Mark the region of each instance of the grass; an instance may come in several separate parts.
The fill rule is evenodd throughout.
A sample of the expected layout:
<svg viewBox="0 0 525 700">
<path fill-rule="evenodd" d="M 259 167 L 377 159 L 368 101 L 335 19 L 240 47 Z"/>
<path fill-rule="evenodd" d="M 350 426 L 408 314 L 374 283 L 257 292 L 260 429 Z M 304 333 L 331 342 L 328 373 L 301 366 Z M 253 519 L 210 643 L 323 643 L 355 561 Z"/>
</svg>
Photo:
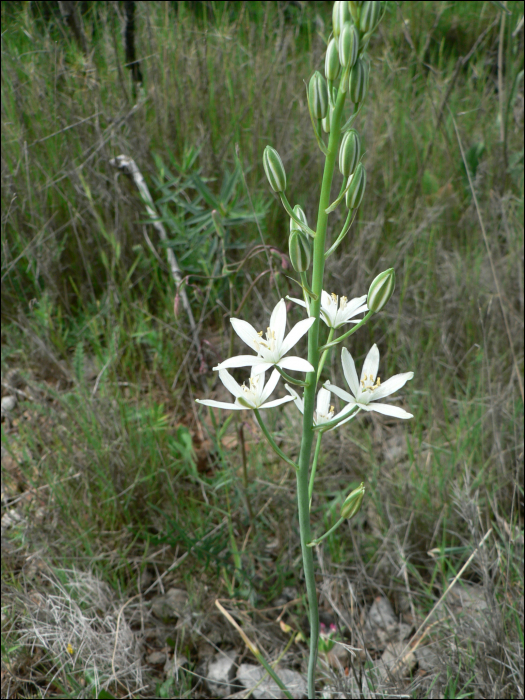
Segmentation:
<svg viewBox="0 0 525 700">
<path fill-rule="evenodd" d="M 309 123 L 303 82 L 321 65 L 330 22 L 331 3 L 178 3 L 136 4 L 136 44 L 145 86 L 134 91 L 120 33 L 124 20 L 120 4 L 87 3 L 83 23 L 91 53 L 86 57 L 58 16 L 42 2 L 2 5 L 2 388 L 19 403 L 2 422 L 2 631 L 3 697 L 171 696 L 205 697 L 198 664 L 203 640 L 239 646 L 239 638 L 212 603 L 225 597 L 269 658 L 275 659 L 288 641 L 269 610 L 286 590 L 302 592 L 293 474 L 266 447 L 249 415 L 218 425 L 192 399 L 218 389 L 213 372 L 200 372 L 183 309 L 173 318 L 175 289 L 160 246 L 131 181 L 114 171 L 108 161 L 122 152 L 133 156 L 144 175 L 184 273 L 208 368 L 227 355 L 230 338 L 228 315 L 244 314 L 260 324 L 279 297 L 299 290 L 286 278 L 287 218 L 265 182 L 261 154 L 268 143 L 282 155 L 290 185 L 288 195 L 312 221 L 322 168 Z M 359 365 L 373 341 L 380 347 L 382 374 L 416 371 L 403 399 L 415 418 L 406 426 L 368 417 L 330 436 L 324 445 L 314 500 L 314 530 L 320 534 L 336 519 L 343 492 L 365 480 L 368 498 L 358 519 L 328 538 L 320 550 L 319 587 L 323 612 L 356 620 L 379 593 L 387 596 L 400 616 L 416 630 L 472 554 L 476 553 L 461 578 L 484 599 L 482 614 L 448 597 L 424 630 L 440 662 L 391 683 L 412 697 L 521 697 L 523 690 L 523 397 L 519 378 L 523 371 L 523 33 L 520 4 L 508 1 L 504 24 L 499 3 L 391 3 L 373 46 L 370 94 L 357 126 L 363 138 L 369 187 L 350 236 L 328 263 L 329 289 L 357 297 L 377 272 L 395 266 L 398 281 L 395 295 L 373 325 L 352 337 L 351 351 Z M 171 586 L 188 590 L 194 615 L 190 624 L 181 619 L 161 643 L 147 638 L 150 599 Z M 187 655 L 189 669 L 174 675 L 148 666 L 141 654 L 158 646 Z M 268 417 L 273 433 L 292 454 L 299 446 L 297 414 L 287 408 Z M 284 619 L 294 630 L 305 626 L 302 601 L 288 607 Z M 303 647 L 294 644 L 284 660 L 300 669 Z M 351 673 L 325 681 L 350 693 Z M 326 365 L 334 384 L 342 381 L 336 355 Z M 483 237 L 466 169 L 470 172 L 487 238 Z M 90 646 L 102 618 L 104 645 Z M 223 236 L 218 236 L 210 213 L 219 210 Z M 262 235 L 271 248 L 250 256 Z M 356 624 L 345 640 L 360 647 Z M 334 213 L 332 236 L 342 224 Z"/>
</svg>

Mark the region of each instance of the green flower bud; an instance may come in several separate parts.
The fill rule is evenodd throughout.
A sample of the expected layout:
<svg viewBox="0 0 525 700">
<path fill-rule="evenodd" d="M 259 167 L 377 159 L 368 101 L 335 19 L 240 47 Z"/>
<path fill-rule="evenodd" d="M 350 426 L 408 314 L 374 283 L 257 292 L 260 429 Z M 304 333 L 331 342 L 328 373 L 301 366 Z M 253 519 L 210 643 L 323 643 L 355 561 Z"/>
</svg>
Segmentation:
<svg viewBox="0 0 525 700">
<path fill-rule="evenodd" d="M 300 205 L 294 205 L 293 212 L 297 218 L 301 221 L 306 225 L 308 225 L 306 216 L 303 209 Z M 290 217 L 290 233 L 294 231 L 302 231 L 298 224 Z"/>
<path fill-rule="evenodd" d="M 349 1 L 348 4 L 349 11 L 353 20 L 356 24 L 359 20 L 359 16 L 360 8 L 363 3 L 359 2 Z"/>
<path fill-rule="evenodd" d="M 353 173 L 359 162 L 361 149 L 359 134 L 356 130 L 353 129 L 346 132 L 343 137 L 340 149 L 339 158 L 339 168 L 342 175 L 347 178 Z"/>
<path fill-rule="evenodd" d="M 333 109 L 329 107 L 326 117 L 322 119 L 322 127 L 324 132 L 329 134 L 330 132 Z"/>
<path fill-rule="evenodd" d="M 359 25 L 361 32 L 365 33 L 374 29 L 378 23 L 381 11 L 381 2 L 377 1 L 364 1 L 361 6 L 359 17 Z"/>
<path fill-rule="evenodd" d="M 354 104 L 362 101 L 366 95 L 368 90 L 369 74 L 369 66 L 368 61 L 361 58 L 359 58 L 351 70 L 349 78 L 349 90 L 350 98 Z"/>
<path fill-rule="evenodd" d="M 359 37 L 355 24 L 347 22 L 343 25 L 339 39 L 339 52 L 340 62 L 343 67 L 352 67 L 356 62 L 358 54 L 359 44 Z"/>
<path fill-rule="evenodd" d="M 346 205 L 348 209 L 357 209 L 361 203 L 366 186 L 366 172 L 362 163 L 359 163 L 351 176 L 350 174 L 351 182 L 346 193 Z"/>
<path fill-rule="evenodd" d="M 327 49 L 325 61 L 325 75 L 327 80 L 335 81 L 338 77 L 340 70 L 340 65 L 337 40 L 333 39 L 329 42 Z"/>
<path fill-rule="evenodd" d="M 340 515 L 343 518 L 351 519 L 358 513 L 361 507 L 365 491 L 364 483 L 361 483 L 359 487 L 355 489 L 348 495 L 343 504 Z"/>
<path fill-rule="evenodd" d="M 276 193 L 284 192 L 286 188 L 286 175 L 282 161 L 277 151 L 268 145 L 264 151 L 263 160 L 264 169 L 270 185 Z"/>
<path fill-rule="evenodd" d="M 304 272 L 309 269 L 311 261 L 311 246 L 309 237 L 298 230 L 293 230 L 290 235 L 289 240 L 289 255 L 291 263 L 295 271 L 300 272 Z"/>
<path fill-rule="evenodd" d="M 308 95 L 311 110 L 315 119 L 323 119 L 327 113 L 329 104 L 328 99 L 328 92 L 326 82 L 320 73 L 316 71 L 310 80 L 309 84 Z"/>
<path fill-rule="evenodd" d="M 375 313 L 379 312 L 386 304 L 389 300 L 393 293 L 395 288 L 395 272 L 393 268 L 391 268 L 379 274 L 373 281 L 370 286 L 367 299 L 367 303 L 369 310 Z"/>
<path fill-rule="evenodd" d="M 336 39 L 339 37 L 341 30 L 345 22 L 350 21 L 351 19 L 349 8 L 349 3 L 345 1 L 341 1 L 337 0 L 334 4 L 333 9 L 333 34 Z"/>
</svg>

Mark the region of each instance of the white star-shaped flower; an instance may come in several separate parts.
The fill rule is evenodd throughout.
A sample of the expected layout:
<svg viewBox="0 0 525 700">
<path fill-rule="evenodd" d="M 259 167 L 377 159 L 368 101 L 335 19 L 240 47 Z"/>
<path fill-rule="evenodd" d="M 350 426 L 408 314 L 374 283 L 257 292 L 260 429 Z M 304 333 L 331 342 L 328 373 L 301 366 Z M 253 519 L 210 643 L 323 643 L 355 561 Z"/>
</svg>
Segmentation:
<svg viewBox="0 0 525 700">
<path fill-rule="evenodd" d="M 360 313 L 368 311 L 368 307 L 366 303 L 367 295 L 360 296 L 349 301 L 344 295 L 339 298 L 336 294 L 329 294 L 323 290 L 321 296 L 321 317 L 328 327 L 336 329 L 348 322 L 356 323 L 360 322 L 351 320 Z M 306 302 L 300 299 L 286 297 L 305 308 L 308 308 Z"/>
<path fill-rule="evenodd" d="M 257 356 L 242 355 L 230 358 L 212 369 L 217 370 L 247 366 L 252 367 L 252 375 L 256 375 L 265 371 L 273 366 L 303 372 L 314 372 L 313 366 L 306 360 L 296 356 L 284 357 L 287 353 L 309 329 L 314 322 L 315 318 L 308 318 L 296 324 L 285 338 L 286 324 L 286 304 L 282 298 L 275 307 L 272 313 L 269 326 L 264 340 L 262 331 L 258 333 L 248 322 L 235 318 L 230 319 L 234 330 L 245 343 L 257 352 Z"/>
<path fill-rule="evenodd" d="M 196 400 L 197 402 L 208 406 L 225 409 L 238 410 L 271 408 L 292 400 L 293 396 L 288 396 L 268 402 L 267 400 L 275 388 L 279 380 L 280 376 L 277 370 L 273 371 L 267 384 L 265 386 L 265 377 L 264 372 L 254 375 L 253 370 L 249 380 L 249 386 L 239 385 L 227 370 L 219 370 L 219 377 L 224 385 L 235 397 L 235 403 L 222 402 L 213 400 Z"/>
<path fill-rule="evenodd" d="M 334 406 L 330 405 L 330 401 L 331 393 L 325 388 L 321 387 L 318 392 L 316 410 L 313 417 L 314 425 L 319 426 L 323 424 L 342 417 L 351 411 L 355 407 L 348 405 L 343 410 L 334 416 Z M 293 398 L 297 407 L 302 415 L 304 412 L 304 401 L 293 388 L 285 384 L 286 389 L 289 391 Z M 351 416 L 328 430 L 332 430 L 347 422 Z"/>
<path fill-rule="evenodd" d="M 349 404 L 348 406 L 356 406 L 360 409 L 367 411 L 376 411 L 385 415 L 403 419 L 410 419 L 413 415 L 396 406 L 383 403 L 375 403 L 380 399 L 385 398 L 404 386 L 407 381 L 413 379 L 414 373 L 410 372 L 395 375 L 383 383 L 377 375 L 379 366 L 379 351 L 375 343 L 366 357 L 363 367 L 360 381 L 358 378 L 353 358 L 346 348 L 342 348 L 342 363 L 344 375 L 352 394 L 326 381 L 324 386 Z"/>
</svg>

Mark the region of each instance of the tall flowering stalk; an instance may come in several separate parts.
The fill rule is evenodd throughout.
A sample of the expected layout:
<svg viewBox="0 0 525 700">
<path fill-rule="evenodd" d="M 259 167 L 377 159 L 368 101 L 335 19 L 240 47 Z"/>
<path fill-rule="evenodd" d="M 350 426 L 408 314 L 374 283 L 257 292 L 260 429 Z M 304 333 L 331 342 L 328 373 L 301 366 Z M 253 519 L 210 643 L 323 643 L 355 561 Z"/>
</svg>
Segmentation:
<svg viewBox="0 0 525 700">
<path fill-rule="evenodd" d="M 235 397 L 235 405 L 206 400 L 199 402 L 208 405 L 253 411 L 272 449 L 296 470 L 299 526 L 310 619 L 310 652 L 308 670 L 308 698 L 315 698 L 315 675 L 320 633 L 313 553 L 314 546 L 358 512 L 364 497 L 364 483 L 347 495 L 342 505 L 339 522 L 320 538 L 312 539 L 310 512 L 316 470 L 323 434 L 351 421 L 362 411 L 373 411 L 401 419 L 412 418 L 411 414 L 388 403 L 378 402 L 404 386 L 413 376 L 413 371 L 397 375 L 382 383 L 379 374 L 379 350 L 374 344 L 365 360 L 359 378 L 350 351 L 342 347 L 342 369 L 350 392 L 324 381 L 322 374 L 328 351 L 348 338 L 384 307 L 395 289 L 394 269 L 385 270 L 373 280 L 366 295 L 348 301 L 343 289 L 331 294 L 323 290 L 325 261 L 337 248 L 346 235 L 365 194 L 367 179 L 358 131 L 352 126 L 361 109 L 368 90 L 370 63 L 366 53 L 367 46 L 384 13 L 382 2 L 340 2 L 333 6 L 333 31 L 327 47 L 324 78 L 319 72 L 314 73 L 308 86 L 307 99 L 315 137 L 325 159 L 315 230 L 309 227 L 303 210 L 297 204 L 293 209 L 285 195 L 287 180 L 282 160 L 276 150 L 269 146 L 264 151 L 263 164 L 270 186 L 279 195 L 290 220 L 289 254 L 292 265 L 299 276 L 304 300 L 292 299 L 306 310 L 308 318 L 301 321 L 286 335 L 286 306 L 282 298 L 275 307 L 265 334 L 241 319 L 231 319 L 234 330 L 255 355 L 241 355 L 227 359 L 216 367 L 224 384 Z M 259 409 L 273 407 L 291 400 L 302 414 L 303 431 L 298 462 L 294 461 L 279 448 L 264 423 Z M 347 214 L 342 230 L 327 250 L 327 217 L 339 206 L 346 206 Z M 239 386 L 226 370 L 240 367 L 252 367 L 248 386 Z M 308 360 L 287 354 L 306 332 L 308 336 Z M 288 398 L 267 401 L 280 379 L 279 375 L 287 380 Z M 344 181 L 337 197 L 331 202 L 332 180 L 337 164 Z M 346 404 L 337 414 L 329 402 L 332 392 Z M 320 342 L 320 320 L 329 328 L 326 342 Z M 264 385 L 264 372 L 273 369 L 268 384 Z M 343 117 L 347 101 L 352 104 L 347 119 Z M 285 370 L 303 373 L 301 379 L 289 375 Z M 303 390 L 302 398 L 293 386 Z"/>
</svg>

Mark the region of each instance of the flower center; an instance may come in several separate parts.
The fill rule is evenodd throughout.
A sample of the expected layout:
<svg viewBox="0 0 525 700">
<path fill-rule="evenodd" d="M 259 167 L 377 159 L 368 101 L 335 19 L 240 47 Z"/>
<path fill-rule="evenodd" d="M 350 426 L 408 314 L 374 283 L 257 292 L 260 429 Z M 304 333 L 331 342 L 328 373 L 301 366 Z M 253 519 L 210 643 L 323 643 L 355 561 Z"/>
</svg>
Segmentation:
<svg viewBox="0 0 525 700">
<path fill-rule="evenodd" d="M 275 349 L 276 339 L 276 332 L 268 326 L 266 334 L 266 340 L 254 341 L 254 345 L 256 350 L 259 354 L 265 354 L 268 352 L 273 353 Z M 257 333 L 261 337 L 263 336 L 263 332 L 261 331 Z"/>
<path fill-rule="evenodd" d="M 246 394 L 250 394 L 255 395 L 257 394 L 259 379 L 261 378 L 258 376 L 253 376 L 255 377 L 250 377 L 249 382 L 249 388 L 243 383 L 242 387 L 241 387 Z"/>
<path fill-rule="evenodd" d="M 361 388 L 362 392 L 367 391 L 373 392 L 380 387 L 380 377 L 378 376 L 374 384 L 374 378 L 372 374 L 368 375 L 364 375 L 364 377 L 361 381 Z"/>
</svg>

